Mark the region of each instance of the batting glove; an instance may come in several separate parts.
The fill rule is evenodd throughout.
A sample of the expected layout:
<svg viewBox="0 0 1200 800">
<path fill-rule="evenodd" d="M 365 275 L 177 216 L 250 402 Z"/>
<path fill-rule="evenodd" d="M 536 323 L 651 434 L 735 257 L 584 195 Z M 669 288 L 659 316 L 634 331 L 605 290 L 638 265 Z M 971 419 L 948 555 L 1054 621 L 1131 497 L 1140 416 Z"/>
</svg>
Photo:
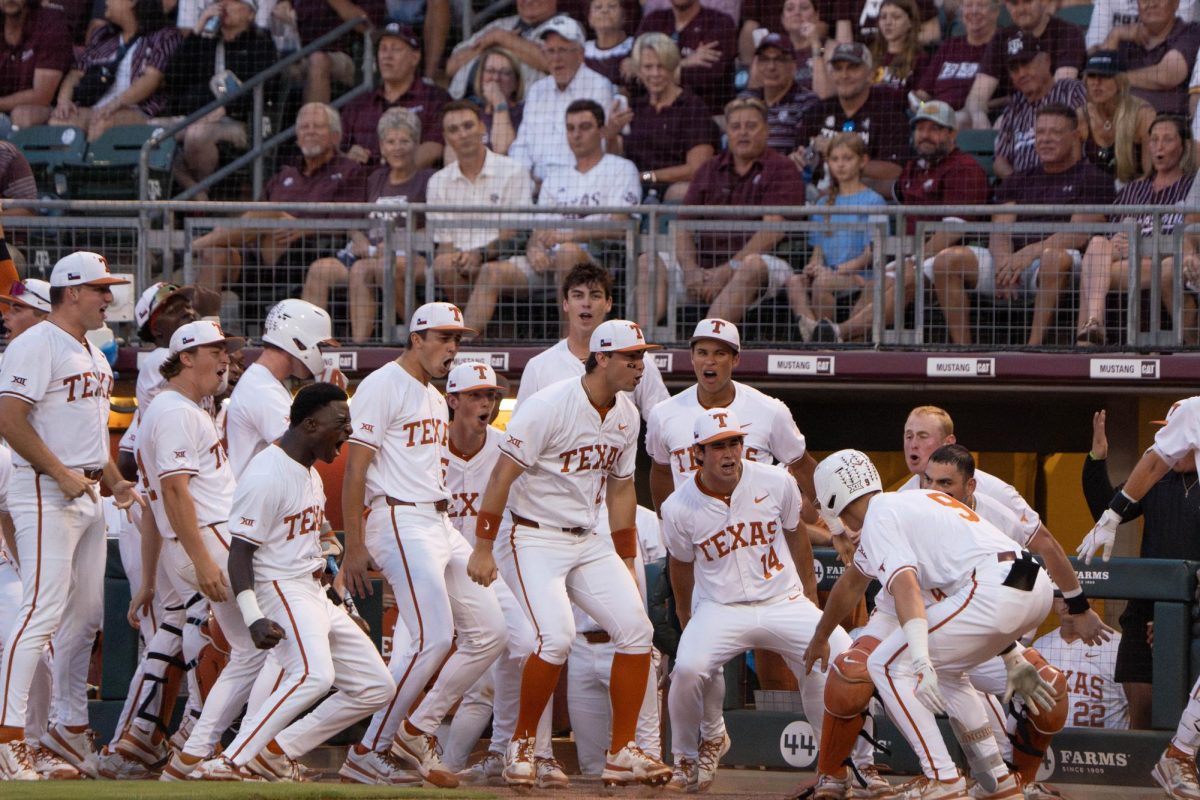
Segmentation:
<svg viewBox="0 0 1200 800">
<path fill-rule="evenodd" d="M 1006 687 L 1003 699 L 1004 704 L 1008 704 L 1014 694 L 1018 695 L 1028 704 L 1046 711 L 1053 710 L 1055 703 L 1054 687 L 1040 676 L 1037 668 L 1023 657 L 1020 652 L 1013 650 L 1003 656 L 1006 669 Z"/>
<path fill-rule="evenodd" d="M 934 714 L 947 714 L 946 703 L 939 690 L 938 678 L 930 659 L 926 657 L 914 658 L 912 662 L 917 681 L 915 692 L 917 699 Z"/>
<path fill-rule="evenodd" d="M 1085 564 L 1090 564 L 1097 553 L 1101 553 L 1103 561 L 1107 562 L 1110 558 L 1115 542 L 1117 528 L 1121 523 L 1121 516 L 1111 509 L 1106 509 L 1097 523 L 1084 539 L 1077 549 L 1077 556 L 1083 559 Z"/>
</svg>

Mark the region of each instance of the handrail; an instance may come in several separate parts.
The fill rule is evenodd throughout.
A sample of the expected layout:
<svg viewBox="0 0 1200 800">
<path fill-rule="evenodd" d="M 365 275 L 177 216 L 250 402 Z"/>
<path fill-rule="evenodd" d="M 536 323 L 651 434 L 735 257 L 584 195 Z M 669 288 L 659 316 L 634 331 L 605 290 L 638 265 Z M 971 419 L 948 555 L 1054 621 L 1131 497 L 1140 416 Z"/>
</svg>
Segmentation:
<svg viewBox="0 0 1200 800">
<path fill-rule="evenodd" d="M 204 117 L 251 92 L 255 93 L 255 118 L 253 122 L 256 144 L 261 143 L 262 86 L 289 67 L 361 25 L 369 27 L 364 34 L 368 45 L 365 50 L 364 82 L 351 91 L 355 96 L 372 82 L 374 52 L 370 45 L 369 18 L 362 16 L 345 22 L 296 51 L 291 53 L 265 70 L 246 80 L 234 91 L 212 101 L 170 126 L 158 130 L 142 145 L 139 156 L 139 200 L 149 201 L 149 158 L 152 149 Z M 186 200 L 219 181 L 234 170 L 223 169 L 179 194 L 177 200 Z M 261 158 L 261 151 L 267 149 L 264 144 L 250 150 L 250 156 Z M 259 167 L 256 183 L 261 183 L 261 167 Z M 274 136 L 267 144 L 278 138 Z"/>
</svg>

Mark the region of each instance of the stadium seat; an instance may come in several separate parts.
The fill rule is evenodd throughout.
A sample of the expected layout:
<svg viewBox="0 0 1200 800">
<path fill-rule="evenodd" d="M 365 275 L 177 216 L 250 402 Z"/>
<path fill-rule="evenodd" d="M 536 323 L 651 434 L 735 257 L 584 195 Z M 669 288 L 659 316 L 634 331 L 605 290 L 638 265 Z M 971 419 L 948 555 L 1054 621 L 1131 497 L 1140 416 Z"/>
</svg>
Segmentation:
<svg viewBox="0 0 1200 800">
<path fill-rule="evenodd" d="M 1089 4 L 1066 6 L 1058 9 L 1055 15 L 1059 18 L 1085 29 L 1089 26 L 1093 11 L 1093 4 Z"/>
<path fill-rule="evenodd" d="M 28 127 L 14 132 L 11 139 L 12 143 L 19 148 L 32 168 L 40 196 L 60 195 L 55 186 L 55 171 L 66 163 L 77 164 L 84 162 L 87 147 L 86 134 L 80 127 L 45 126 Z"/>
<path fill-rule="evenodd" d="M 61 169 L 66 178 L 66 191 L 71 199 L 110 200 L 138 200 L 138 175 L 140 152 L 144 143 L 159 129 L 148 125 L 114 126 L 90 145 L 83 163 L 65 163 Z M 149 161 L 150 177 L 150 200 L 163 199 L 169 196 L 172 165 L 175 154 L 175 140 L 170 138 L 152 148 Z"/>
<path fill-rule="evenodd" d="M 973 156 L 984 169 L 990 180 L 994 179 L 993 167 L 996 133 L 995 129 L 969 129 L 959 131 L 957 135 L 957 144 L 960 149 Z"/>
</svg>

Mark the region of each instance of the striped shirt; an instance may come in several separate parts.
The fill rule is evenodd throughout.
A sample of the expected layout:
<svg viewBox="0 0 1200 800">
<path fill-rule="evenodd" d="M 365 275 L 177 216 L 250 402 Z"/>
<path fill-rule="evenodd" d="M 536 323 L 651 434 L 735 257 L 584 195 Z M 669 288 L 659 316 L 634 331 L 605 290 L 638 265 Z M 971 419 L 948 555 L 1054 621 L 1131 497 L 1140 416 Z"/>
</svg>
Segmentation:
<svg viewBox="0 0 1200 800">
<path fill-rule="evenodd" d="M 1179 204 L 1189 196 L 1196 176 L 1192 174 L 1186 174 L 1178 180 L 1162 189 L 1155 190 L 1153 176 L 1134 181 L 1124 186 L 1118 193 L 1115 201 L 1115 205 L 1168 205 Z M 1114 221 L 1135 219 L 1139 225 L 1142 238 L 1149 237 L 1154 234 L 1153 213 L 1133 216 L 1112 215 Z M 1175 226 L 1182 221 L 1184 214 L 1182 210 L 1178 213 L 1162 215 L 1161 234 L 1170 234 Z"/>
<path fill-rule="evenodd" d="M 182 41 L 182 36 L 175 27 L 167 27 L 139 37 L 135 43 L 132 63 L 131 82 L 143 76 L 147 70 L 152 68 L 164 74 L 172 55 Z M 76 60 L 75 68 L 85 73 L 92 65 L 109 64 L 117 68 L 116 58 L 121 45 L 121 30 L 114 25 L 109 24 L 97 29 L 90 37 L 86 49 Z M 156 116 L 166 105 L 168 97 L 161 80 L 156 91 L 138 105 L 138 109 L 150 117 Z"/>
<path fill-rule="evenodd" d="M 795 83 L 778 102 L 768 105 L 768 146 L 786 156 L 802 145 L 799 136 L 803 115 L 818 103 L 820 98 L 812 91 Z M 765 101 L 763 89 L 745 91 L 744 96 L 752 96 Z"/>
<path fill-rule="evenodd" d="M 1048 93 L 1039 101 L 1031 102 L 1019 91 L 1014 93 L 1011 103 L 1001 118 L 995 146 L 995 156 L 1006 158 L 1014 172 L 1026 171 L 1042 165 L 1034 147 L 1034 135 L 1037 112 L 1044 106 L 1054 103 L 1062 103 L 1079 110 L 1086 106 L 1086 93 L 1083 83 L 1077 80 L 1062 80 L 1055 82 Z"/>
<path fill-rule="evenodd" d="M 32 200 L 38 197 L 36 184 L 30 165 L 16 146 L 6 141 L 0 141 L 0 197 L 11 199 Z"/>
</svg>

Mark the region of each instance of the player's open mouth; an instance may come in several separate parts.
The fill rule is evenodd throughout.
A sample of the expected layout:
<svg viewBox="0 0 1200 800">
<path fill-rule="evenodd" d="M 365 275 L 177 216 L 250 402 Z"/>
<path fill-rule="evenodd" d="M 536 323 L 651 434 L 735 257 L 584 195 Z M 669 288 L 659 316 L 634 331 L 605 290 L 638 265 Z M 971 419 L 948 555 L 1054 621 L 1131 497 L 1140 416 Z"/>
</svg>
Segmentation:
<svg viewBox="0 0 1200 800">
<path fill-rule="evenodd" d="M 484 425 L 488 424 L 490 415 L 485 413 L 478 414 L 478 418 Z"/>
<path fill-rule="evenodd" d="M 707 379 L 712 379 L 717 377 L 717 373 L 713 370 L 704 370 L 702 373 L 703 377 Z"/>
</svg>

